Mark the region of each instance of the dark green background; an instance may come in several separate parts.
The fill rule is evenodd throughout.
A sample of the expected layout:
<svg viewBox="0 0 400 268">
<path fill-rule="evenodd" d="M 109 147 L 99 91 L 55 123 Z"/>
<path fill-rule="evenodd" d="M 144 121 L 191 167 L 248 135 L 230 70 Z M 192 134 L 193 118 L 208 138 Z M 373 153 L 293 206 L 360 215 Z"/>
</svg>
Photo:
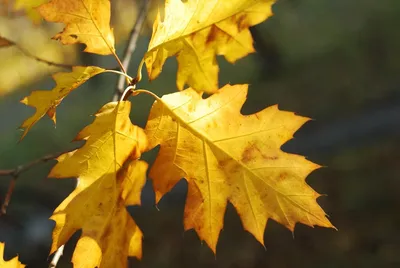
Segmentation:
<svg viewBox="0 0 400 268">
<path fill-rule="evenodd" d="M 235 210 L 229 205 L 225 218 L 225 227 L 221 233 L 216 256 L 197 237 L 194 231 L 183 232 L 182 217 L 187 184 L 182 180 L 160 203 L 156 210 L 150 181 L 145 187 L 142 206 L 129 208 L 144 233 L 144 254 L 141 262 L 132 259 L 132 267 L 374 267 L 400 267 L 400 157 L 399 153 L 400 115 L 400 0 L 280 0 L 274 7 L 275 16 L 253 29 L 258 52 L 231 65 L 220 57 L 220 84 L 250 83 L 249 99 L 241 112 L 251 113 L 277 103 L 280 109 L 292 111 L 314 119 L 297 132 L 294 139 L 282 147 L 285 151 L 305 155 L 312 161 L 328 167 L 313 172 L 306 181 L 319 192 L 328 195 L 318 200 L 338 230 L 318 228 L 313 229 L 300 224 L 296 226 L 294 234 L 270 220 L 265 233 L 266 250 L 248 233 L 244 231 Z M 46 118 L 37 123 L 21 143 L 16 144 L 22 132 L 16 130 L 23 120 L 33 113 L 32 109 L 19 103 L 20 99 L 34 89 L 53 87 L 52 79 L 47 79 L 36 85 L 30 85 L 0 99 L 0 169 L 12 168 L 48 154 L 76 146 L 71 141 L 78 131 L 93 120 L 92 115 L 112 97 L 117 76 L 105 74 L 94 78 L 66 98 L 57 110 L 57 128 Z M 11 257 L 19 253 L 20 259 L 30 267 L 46 267 L 53 223 L 48 218 L 56 207 L 74 188 L 74 180 L 50 180 L 45 177 L 55 161 L 34 167 L 19 178 L 7 215 L 0 218 L 0 241 L 6 241 L 6 256 Z M 159 79 L 149 84 L 146 76 L 139 86 L 159 94 L 176 91 L 176 59 L 169 59 Z M 132 121 L 144 127 L 152 99 L 147 96 L 132 97 L 133 104 Z M 115 65 L 112 58 L 84 54 L 81 59 L 83 63 L 111 67 Z M 129 70 L 134 73 L 150 37 L 142 35 Z M 69 243 L 58 267 L 71 267 L 70 260 L 76 237 Z M 4 196 L 10 178 L 0 177 L 0 196 Z M 144 156 L 150 161 L 154 161 L 155 152 Z"/>
</svg>

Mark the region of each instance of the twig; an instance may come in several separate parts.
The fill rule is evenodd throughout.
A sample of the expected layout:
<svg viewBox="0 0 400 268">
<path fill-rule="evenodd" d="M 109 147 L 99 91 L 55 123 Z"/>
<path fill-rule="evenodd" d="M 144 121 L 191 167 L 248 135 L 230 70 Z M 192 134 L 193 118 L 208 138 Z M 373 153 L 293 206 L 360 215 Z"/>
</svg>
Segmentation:
<svg viewBox="0 0 400 268">
<path fill-rule="evenodd" d="M 44 63 L 50 66 L 71 69 L 74 65 L 59 63 L 52 62 L 38 57 L 32 54 L 23 48 L 18 45 L 14 43 L 16 48 L 18 48 L 22 53 L 28 57 L 29 57 L 39 62 Z"/>
<path fill-rule="evenodd" d="M 44 163 L 61 155 L 65 153 L 73 150 L 74 149 L 66 151 L 60 152 L 53 154 L 47 155 L 39 159 L 37 159 L 24 165 L 19 166 L 14 169 L 0 170 L 0 176 L 11 176 L 12 180 L 10 181 L 8 189 L 4 200 L 0 210 L 0 216 L 6 214 L 7 208 L 11 199 L 15 185 L 16 181 L 21 174 L 27 171 L 34 166 L 40 164 L 40 163 Z"/>
<path fill-rule="evenodd" d="M 55 268 L 57 265 L 59 260 L 63 254 L 64 246 L 66 245 L 63 245 L 59 247 L 56 252 L 49 266 L 49 268 Z"/>
<path fill-rule="evenodd" d="M 13 41 L 9 40 L 8 39 L 1 36 L 0 37 L 1 41 L 3 41 L 3 47 L 9 47 L 13 46 L 17 48 L 19 50 L 26 56 L 31 58 L 39 62 L 44 63 L 50 66 L 65 68 L 71 68 L 74 66 L 69 64 L 57 63 L 53 62 L 43 59 L 32 54 L 28 51 Z M 4 44 L 5 42 L 5 46 Z"/>
<path fill-rule="evenodd" d="M 150 6 L 151 0 L 143 0 L 142 6 L 139 15 L 138 19 L 137 19 L 133 28 L 130 33 L 129 42 L 124 52 L 122 64 L 127 71 L 131 60 L 131 57 L 136 48 L 137 42 L 146 17 Z M 117 82 L 115 93 L 113 97 L 113 101 L 118 101 L 121 97 L 124 91 L 125 81 L 125 76 L 120 76 Z M 131 85 L 135 84 L 135 81 L 130 81 Z"/>
</svg>

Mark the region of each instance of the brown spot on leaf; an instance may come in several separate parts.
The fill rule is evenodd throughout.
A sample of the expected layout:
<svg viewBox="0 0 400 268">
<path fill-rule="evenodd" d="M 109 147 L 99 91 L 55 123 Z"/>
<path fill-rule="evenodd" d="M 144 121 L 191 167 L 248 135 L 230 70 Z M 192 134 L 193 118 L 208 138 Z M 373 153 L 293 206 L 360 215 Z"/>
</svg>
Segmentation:
<svg viewBox="0 0 400 268">
<path fill-rule="evenodd" d="M 242 153 L 241 160 L 243 163 L 247 163 L 256 158 L 261 156 L 264 159 L 270 161 L 274 161 L 280 158 L 277 156 L 272 156 L 264 154 L 257 146 L 256 144 L 249 144 Z"/>
<path fill-rule="evenodd" d="M 213 25 L 212 25 L 210 30 L 206 39 L 206 45 L 205 43 L 206 47 L 208 45 L 217 39 L 218 31 L 217 27 L 216 27 Z"/>
</svg>

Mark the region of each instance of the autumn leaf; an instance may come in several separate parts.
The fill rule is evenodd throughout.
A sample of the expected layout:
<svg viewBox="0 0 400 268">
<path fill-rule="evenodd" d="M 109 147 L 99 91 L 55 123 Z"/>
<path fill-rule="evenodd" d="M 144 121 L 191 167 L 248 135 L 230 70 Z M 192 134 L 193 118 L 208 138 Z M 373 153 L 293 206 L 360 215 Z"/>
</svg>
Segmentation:
<svg viewBox="0 0 400 268">
<path fill-rule="evenodd" d="M 216 60 L 216 55 L 223 55 L 231 63 L 255 51 L 249 27 L 260 23 L 272 15 L 271 7 L 275 0 L 212 0 L 208 1 L 190 0 L 186 1 L 176 0 L 167 0 L 165 4 L 165 14 L 163 22 L 159 13 L 153 25 L 153 32 L 147 52 L 144 57 L 150 80 L 155 79 L 160 73 L 167 58 L 176 54 L 178 63 L 177 86 L 179 90 L 183 90 L 185 83 L 198 91 L 213 93 L 218 89 L 218 73 L 219 69 Z"/>
<path fill-rule="evenodd" d="M 35 8 L 49 1 L 47 0 L 16 0 L 14 4 L 14 10 L 24 10 L 27 15 L 32 21 L 32 22 L 36 24 L 40 23 L 40 22 L 42 18 Z"/>
<path fill-rule="evenodd" d="M 78 87 L 92 77 L 107 70 L 94 66 L 74 66 L 72 72 L 60 72 L 53 75 L 56 85 L 52 90 L 48 91 L 49 90 L 41 91 L 43 90 L 34 91 L 27 97 L 21 100 L 21 103 L 37 108 L 35 114 L 24 121 L 20 127 L 24 132 L 21 139 L 23 139 L 32 126 L 41 118 L 46 114 L 56 123 L 56 108 L 61 102 L 70 92 Z"/>
<path fill-rule="evenodd" d="M 82 234 L 76 246 L 72 260 L 74 267 L 127 267 L 127 256 L 134 256 L 141 259 L 142 246 L 142 233 L 125 208 L 126 205 L 139 205 L 141 189 L 144 185 L 146 178 L 147 163 L 137 160 L 148 144 L 143 130 L 130 122 L 129 115 L 131 106 L 129 102 L 113 102 L 105 105 L 96 115 L 94 122 L 85 128 L 77 135 L 76 140 L 87 140 L 83 147 L 71 153 L 65 154 L 58 158 L 58 163 L 51 171 L 48 177 L 63 178 L 77 177 L 78 181 L 76 189 L 60 204 L 51 217 L 56 223 L 53 233 L 52 254 L 59 247 L 67 242 L 77 230 L 82 229 Z"/>
<path fill-rule="evenodd" d="M 115 53 L 113 31 L 110 27 L 110 0 L 53 0 L 48 3 L 42 5 L 37 9 L 44 19 L 51 22 L 60 22 L 66 24 L 65 29 L 53 38 L 59 40 L 64 44 L 69 44 L 82 43 L 86 44 L 85 52 L 95 53 L 97 54 L 106 55 Z"/>
<path fill-rule="evenodd" d="M 1 36 L 0 37 L 0 48 L 3 47 L 7 47 L 15 45 L 15 43 Z"/>
<path fill-rule="evenodd" d="M 150 172 L 156 194 L 157 203 L 183 176 L 188 181 L 188 192 L 184 215 L 184 226 L 186 230 L 194 228 L 198 234 L 215 252 L 220 231 L 223 226 L 223 218 L 228 200 L 232 203 L 240 215 L 244 228 L 255 236 L 258 241 L 263 244 L 263 235 L 268 219 L 273 219 L 293 231 L 297 222 L 312 226 L 333 227 L 316 201 L 319 196 L 305 181 L 307 174 L 320 167 L 301 156 L 283 152 L 279 148 L 291 138 L 294 132 L 309 119 L 290 112 L 281 111 L 274 105 L 252 115 L 242 115 L 240 111 L 247 95 L 247 85 L 227 85 L 205 100 L 195 90 L 190 89 L 164 96 L 161 100 L 155 102 L 151 110 L 145 131 L 149 140 L 149 149 L 161 144 L 160 151 Z"/>
<path fill-rule="evenodd" d="M 0 267 L 3 268 L 23 268 L 26 266 L 19 262 L 18 257 L 19 256 L 17 256 L 12 259 L 8 261 L 4 261 L 4 253 L 5 243 L 1 242 L 0 243 Z"/>
</svg>

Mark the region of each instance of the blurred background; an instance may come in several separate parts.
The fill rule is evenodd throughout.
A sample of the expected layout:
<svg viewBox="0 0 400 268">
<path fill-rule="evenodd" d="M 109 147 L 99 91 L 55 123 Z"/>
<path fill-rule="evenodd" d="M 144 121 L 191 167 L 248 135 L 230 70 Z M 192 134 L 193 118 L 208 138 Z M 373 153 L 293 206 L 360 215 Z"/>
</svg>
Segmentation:
<svg viewBox="0 0 400 268">
<path fill-rule="evenodd" d="M 248 114 L 278 103 L 278 108 L 316 119 L 308 123 L 295 134 L 295 138 L 283 146 L 283 151 L 304 155 L 312 161 L 327 167 L 314 171 L 306 181 L 323 196 L 318 201 L 338 229 L 311 228 L 297 224 L 294 234 L 275 222 L 269 220 L 265 235 L 265 248 L 243 229 L 238 216 L 230 204 L 227 209 L 224 228 L 221 233 L 216 256 L 198 238 L 194 231 L 183 232 L 182 219 L 187 186 L 183 180 L 155 207 L 151 181 L 146 184 L 142 197 L 142 206 L 128 208 L 144 233 L 143 261 L 130 260 L 131 267 L 230 267 L 234 268 L 269 267 L 400 267 L 400 141 L 400 0 L 280 0 L 273 6 L 274 16 L 252 29 L 257 52 L 231 65 L 220 57 L 220 86 L 229 83 L 250 83 L 250 93 L 241 113 Z M 95 112 L 112 98 L 117 77 L 111 73 L 97 76 L 70 94 L 57 109 L 57 127 L 47 118 L 43 118 L 31 130 L 23 141 L 18 143 L 22 133 L 17 127 L 35 110 L 18 102 L 33 90 L 52 88 L 54 84 L 49 74 L 64 70 L 48 66 L 25 56 L 17 48 L 0 48 L 0 169 L 9 169 L 49 154 L 75 147 L 78 143 L 71 142 L 79 130 L 91 122 Z M 47 267 L 53 222 L 48 220 L 56 206 L 74 189 L 74 180 L 57 180 L 45 178 L 56 161 L 50 161 L 31 168 L 18 179 L 7 214 L 0 218 L 0 241 L 6 242 L 6 259 L 18 254 L 21 261 L 31 267 Z M 56 62 L 114 68 L 116 64 L 113 58 L 82 53 L 83 46 L 63 46 L 49 38 L 62 29 L 62 25 L 48 24 L 40 20 L 28 4 L 16 6 L 12 0 L 0 0 L 0 35 L 14 41 L 32 54 Z M 122 54 L 130 31 L 137 17 L 140 1 L 126 0 L 113 0 L 112 22 L 117 40 L 117 50 Z M 160 95 L 176 91 L 176 58 L 169 58 L 158 80 L 148 83 L 146 75 L 139 85 Z M 133 76 L 148 44 L 155 12 L 160 2 L 154 1 L 131 64 L 130 72 Z M 133 98 L 132 122 L 144 127 L 152 101 L 147 95 Z M 78 233 L 67 245 L 58 267 L 72 267 L 70 261 Z M 3 201 L 10 177 L 0 177 L 0 196 Z M 144 156 L 147 161 L 154 162 L 156 151 Z M 41 1 L 24 1 L 33 4 Z"/>
</svg>

